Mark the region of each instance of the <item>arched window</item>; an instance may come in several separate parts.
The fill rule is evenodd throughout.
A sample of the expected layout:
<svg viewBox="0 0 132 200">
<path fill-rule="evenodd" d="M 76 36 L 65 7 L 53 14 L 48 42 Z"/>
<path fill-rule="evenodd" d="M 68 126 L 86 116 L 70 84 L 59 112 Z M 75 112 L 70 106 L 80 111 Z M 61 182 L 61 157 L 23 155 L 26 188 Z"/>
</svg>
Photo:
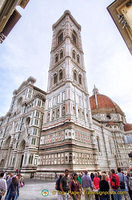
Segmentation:
<svg viewBox="0 0 132 200">
<path fill-rule="evenodd" d="M 63 40 L 63 32 L 61 32 L 58 36 L 58 44 L 60 44 Z"/>
<path fill-rule="evenodd" d="M 60 53 L 60 59 L 64 58 L 63 57 L 63 50 L 61 50 Z"/>
<path fill-rule="evenodd" d="M 81 56 L 77 55 L 77 62 L 80 63 L 80 57 Z"/>
<path fill-rule="evenodd" d="M 79 84 L 82 84 L 82 77 L 80 73 L 79 76 Z"/>
<path fill-rule="evenodd" d="M 55 63 L 59 62 L 58 61 L 58 54 L 56 54 L 55 57 Z"/>
<path fill-rule="evenodd" d="M 61 69 L 59 72 L 59 80 L 62 80 L 63 78 L 63 71 Z"/>
<path fill-rule="evenodd" d="M 22 97 L 20 97 L 17 102 L 18 105 L 21 105 L 22 103 L 22 99 L 23 101 Z"/>
<path fill-rule="evenodd" d="M 26 120 L 26 126 L 29 126 L 30 122 L 30 117 L 27 117 Z"/>
<path fill-rule="evenodd" d="M 77 35 L 75 31 L 73 29 L 72 38 L 73 41 L 76 45 L 77 41 Z"/>
<path fill-rule="evenodd" d="M 54 84 L 58 83 L 57 82 L 57 74 L 54 74 Z"/>
<path fill-rule="evenodd" d="M 74 76 L 74 80 L 78 81 L 77 80 L 77 72 L 75 70 L 73 76 Z"/>
<path fill-rule="evenodd" d="M 33 160 L 33 155 L 30 155 L 29 160 L 29 164 L 32 164 Z"/>
<path fill-rule="evenodd" d="M 75 56 L 76 54 L 74 49 L 72 52 L 72 58 L 75 59 Z"/>
</svg>

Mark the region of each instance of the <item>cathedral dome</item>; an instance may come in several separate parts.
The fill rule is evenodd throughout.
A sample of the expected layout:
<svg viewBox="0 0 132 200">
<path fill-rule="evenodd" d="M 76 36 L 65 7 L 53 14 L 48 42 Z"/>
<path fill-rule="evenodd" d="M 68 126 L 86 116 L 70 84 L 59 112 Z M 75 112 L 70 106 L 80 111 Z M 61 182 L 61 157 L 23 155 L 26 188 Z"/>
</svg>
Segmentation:
<svg viewBox="0 0 132 200">
<path fill-rule="evenodd" d="M 93 92 L 93 96 L 90 97 L 90 102 L 92 114 L 101 113 L 118 113 L 124 116 L 124 114 L 120 107 L 113 101 L 108 97 L 104 95 L 100 94 L 99 95 L 98 89 L 94 87 Z"/>
<path fill-rule="evenodd" d="M 132 124 L 125 124 L 124 126 L 124 130 L 127 131 L 131 131 L 132 129 Z"/>
</svg>

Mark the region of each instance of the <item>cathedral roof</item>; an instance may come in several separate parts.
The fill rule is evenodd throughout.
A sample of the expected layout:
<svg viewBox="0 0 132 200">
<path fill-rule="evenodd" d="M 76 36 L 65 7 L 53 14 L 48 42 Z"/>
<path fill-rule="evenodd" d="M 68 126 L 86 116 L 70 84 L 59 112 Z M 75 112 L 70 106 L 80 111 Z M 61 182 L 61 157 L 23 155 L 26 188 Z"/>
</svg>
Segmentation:
<svg viewBox="0 0 132 200">
<path fill-rule="evenodd" d="M 124 126 L 124 130 L 127 131 L 131 131 L 132 129 L 132 124 L 125 124 Z"/>
<path fill-rule="evenodd" d="M 99 94 L 98 89 L 94 87 L 93 94 L 94 95 L 90 97 L 90 101 L 91 109 L 93 114 L 98 113 L 120 113 L 121 115 L 125 115 L 124 114 L 120 107 L 113 101 L 108 97 L 102 94 Z"/>
</svg>

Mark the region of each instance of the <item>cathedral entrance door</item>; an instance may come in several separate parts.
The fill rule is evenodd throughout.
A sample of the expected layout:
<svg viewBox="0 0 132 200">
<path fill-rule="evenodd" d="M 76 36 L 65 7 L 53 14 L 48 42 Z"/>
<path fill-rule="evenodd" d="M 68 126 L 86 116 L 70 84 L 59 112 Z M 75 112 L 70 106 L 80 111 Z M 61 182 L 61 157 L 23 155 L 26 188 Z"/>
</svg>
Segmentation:
<svg viewBox="0 0 132 200">
<path fill-rule="evenodd" d="M 25 144 L 25 140 L 22 140 L 19 145 L 18 149 L 19 153 L 18 154 L 18 158 L 19 162 L 17 164 L 16 168 L 21 170 L 22 169 L 24 156 L 25 146 L 26 142 Z"/>
<path fill-rule="evenodd" d="M 22 155 L 20 165 L 20 170 L 22 167 L 24 155 Z"/>
</svg>

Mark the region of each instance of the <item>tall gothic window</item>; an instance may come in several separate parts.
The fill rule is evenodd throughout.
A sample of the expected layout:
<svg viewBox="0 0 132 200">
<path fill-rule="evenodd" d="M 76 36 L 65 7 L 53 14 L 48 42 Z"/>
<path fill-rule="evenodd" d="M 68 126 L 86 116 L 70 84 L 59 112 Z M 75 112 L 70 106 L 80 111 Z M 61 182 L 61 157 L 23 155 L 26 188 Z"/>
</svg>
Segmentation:
<svg viewBox="0 0 132 200">
<path fill-rule="evenodd" d="M 75 31 L 73 31 L 72 35 L 72 39 L 75 44 L 77 43 L 77 35 Z"/>
<path fill-rule="evenodd" d="M 54 74 L 54 84 L 58 83 L 57 82 L 57 74 Z"/>
<path fill-rule="evenodd" d="M 77 62 L 80 63 L 80 57 L 81 56 L 77 55 Z"/>
<path fill-rule="evenodd" d="M 76 54 L 74 49 L 72 52 L 72 58 L 75 59 L 75 54 Z"/>
<path fill-rule="evenodd" d="M 60 59 L 64 58 L 63 57 L 63 50 L 61 50 L 60 53 Z"/>
<path fill-rule="evenodd" d="M 58 44 L 60 44 L 63 40 L 63 32 L 61 32 L 58 36 Z"/>
<path fill-rule="evenodd" d="M 30 155 L 29 160 L 29 164 L 32 164 L 33 160 L 33 155 Z"/>
<path fill-rule="evenodd" d="M 82 77 L 80 73 L 79 78 L 79 84 L 82 84 Z"/>
<path fill-rule="evenodd" d="M 63 78 L 63 71 L 61 69 L 59 72 L 59 80 L 62 80 Z"/>
<path fill-rule="evenodd" d="M 59 62 L 58 61 L 58 55 L 56 53 L 55 58 L 55 63 Z"/>
<path fill-rule="evenodd" d="M 78 72 L 74 71 L 74 80 L 78 81 L 77 80 L 77 73 Z"/>
</svg>

